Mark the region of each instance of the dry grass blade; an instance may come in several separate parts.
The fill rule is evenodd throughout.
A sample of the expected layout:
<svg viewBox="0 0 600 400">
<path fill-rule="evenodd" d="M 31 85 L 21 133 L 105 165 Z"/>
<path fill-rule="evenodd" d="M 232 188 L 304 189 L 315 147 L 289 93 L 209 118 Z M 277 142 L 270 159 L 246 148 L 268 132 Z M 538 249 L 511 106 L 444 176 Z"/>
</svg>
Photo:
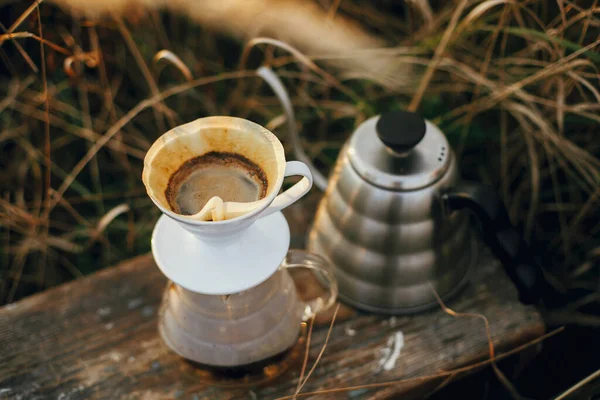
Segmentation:
<svg viewBox="0 0 600 400">
<path fill-rule="evenodd" d="M 49 235 L 48 237 L 42 238 L 33 238 L 31 237 L 26 239 L 23 244 L 27 249 L 27 251 L 39 251 L 47 254 L 47 246 L 50 246 L 68 253 L 78 253 L 82 251 L 83 247 L 64 238 Z"/>
<path fill-rule="evenodd" d="M 253 47 L 259 44 L 269 44 L 283 49 L 289 52 L 300 62 L 314 72 L 322 76 L 325 81 L 329 83 L 351 98 L 357 98 L 356 94 L 351 90 L 339 82 L 339 80 L 315 64 L 311 59 L 295 48 L 288 44 L 279 40 L 270 38 L 258 37 L 247 42 L 240 58 L 240 69 L 245 69 L 248 57 Z"/>
<path fill-rule="evenodd" d="M 462 20 L 460 24 L 456 30 L 459 32 L 463 30 L 468 26 L 478 19 L 487 12 L 494 7 L 504 4 L 516 4 L 514 0 L 490 0 L 481 3 L 472 9 Z"/>
<path fill-rule="evenodd" d="M 59 203 L 77 222 L 79 224 L 88 228 L 92 229 L 92 224 L 86 219 L 72 206 L 71 202 L 67 201 L 66 199 L 61 197 Z M 56 196 L 55 190 L 51 190 L 52 196 Z"/>
<path fill-rule="evenodd" d="M 575 393 L 587 384 L 600 377 L 600 369 L 599 369 L 582 380 L 555 398 L 554 400 L 563 400 Z"/>
<path fill-rule="evenodd" d="M 156 70 L 157 64 L 161 61 L 166 61 L 177 68 L 182 74 L 187 81 L 193 80 L 193 77 L 191 71 L 179 57 L 169 50 L 163 49 L 156 53 L 153 59 L 153 64 Z"/>
<path fill-rule="evenodd" d="M 95 240 L 98 236 L 102 234 L 107 227 L 115 218 L 124 213 L 129 211 L 130 208 L 128 204 L 122 204 L 113 208 L 106 213 L 99 221 L 95 229 L 94 235 L 91 240 Z"/>
<path fill-rule="evenodd" d="M 498 378 L 502 383 L 514 399 L 523 399 L 523 397 L 519 394 L 515 388 L 497 366 L 496 361 L 495 349 L 493 343 L 489 321 L 484 315 L 476 313 L 459 313 L 447 307 L 431 283 L 429 285 L 438 303 L 444 312 L 454 317 L 459 317 L 474 318 L 482 320 L 485 326 L 485 330 L 488 342 L 489 354 L 491 365 Z"/>
<path fill-rule="evenodd" d="M 10 27 L 6 33 L 10 34 L 16 30 L 29 16 L 33 11 L 37 9 L 39 5 L 44 1 L 42 0 L 35 0 L 20 16 Z M 1 46 L 1 41 L 0 44 Z"/>
<path fill-rule="evenodd" d="M 80 78 L 82 83 L 77 87 L 78 91 L 79 99 L 81 110 L 81 118 L 85 129 L 92 131 L 94 130 L 90 108 L 88 88 L 86 84 L 87 78 L 85 75 Z M 94 191 L 101 194 L 103 190 L 100 177 L 100 168 L 98 158 L 94 157 L 91 161 L 91 178 Z M 75 52 L 77 57 L 84 60 L 85 64 L 89 67 L 97 67 L 99 63 L 100 53 L 96 51 L 85 54 L 79 46 L 75 46 Z M 98 213 L 101 214 L 105 212 L 104 204 L 101 198 L 96 201 L 96 208 Z"/>
<path fill-rule="evenodd" d="M 488 108 L 500 101 L 505 99 L 519 90 L 540 80 L 549 76 L 565 72 L 572 69 L 575 66 L 568 64 L 582 54 L 594 49 L 600 45 L 600 39 L 593 42 L 547 66 L 547 67 L 518 82 L 512 84 L 496 93 L 492 94 L 486 102 L 484 107 Z"/>
<path fill-rule="evenodd" d="M 569 228 L 569 231 L 572 232 L 576 226 L 580 223 L 581 219 L 595 206 L 597 207 L 598 201 L 600 198 L 600 187 L 598 187 L 585 203 L 584 205 L 573 219 Z"/>
<path fill-rule="evenodd" d="M 93 143 L 102 137 L 98 133 L 70 124 L 64 119 L 58 117 L 55 115 L 51 114 L 48 116 L 51 125 L 64 131 L 70 133 Z M 45 121 L 46 117 L 44 112 L 39 110 L 30 104 L 21 103 L 20 101 L 13 101 L 12 104 L 13 109 L 29 117 L 37 119 L 41 121 Z M 126 155 L 132 156 L 139 159 L 143 159 L 145 155 L 145 151 L 134 148 L 130 146 L 123 145 L 122 143 L 108 143 L 107 146 Z"/>
<path fill-rule="evenodd" d="M 416 111 L 420 103 L 425 91 L 428 86 L 433 75 L 451 38 L 460 16 L 468 3 L 468 0 L 461 0 L 453 14 L 450 22 L 438 46 L 437 47 L 433 58 L 420 82 L 415 94 L 412 99 L 408 107 L 408 111 Z"/>
<path fill-rule="evenodd" d="M 301 369 L 295 394 L 299 392 L 302 386 L 307 365 L 310 351 L 310 345 L 314 326 L 315 316 L 310 319 L 309 327 L 305 347 L 305 352 Z"/>
<path fill-rule="evenodd" d="M 12 280 L 11 284 L 6 300 L 7 303 L 11 303 L 15 297 L 23 272 L 27 256 L 30 251 L 27 246 L 22 246 L 17 248 L 16 255 L 12 264 L 11 269 L 11 275 Z"/>
<path fill-rule="evenodd" d="M 14 80 L 10 82 L 8 94 L 0 102 L 0 113 L 4 111 L 7 107 L 11 106 L 21 91 L 25 90 L 28 86 L 32 84 L 34 80 L 34 77 L 30 77 L 24 81 Z"/>
<path fill-rule="evenodd" d="M 334 311 L 330 324 L 325 340 L 317 357 L 306 377 L 300 386 L 296 389 L 295 396 L 297 396 L 300 392 L 316 368 L 321 359 L 321 358 L 325 351 L 331 335 L 335 322 L 340 307 L 340 303 L 338 302 Z"/>
<path fill-rule="evenodd" d="M 433 11 L 430 4 L 428 0 L 410 0 L 406 2 L 410 4 L 419 11 L 425 23 L 425 29 L 430 29 L 434 20 Z"/>
<path fill-rule="evenodd" d="M 51 208 L 55 206 L 58 201 L 58 198 L 62 197 L 67 189 L 73 182 L 77 176 L 101 148 L 110 140 L 128 123 L 137 115 L 144 110 L 157 104 L 167 98 L 184 92 L 193 88 L 203 85 L 229 79 L 244 78 L 250 77 L 255 75 L 254 71 L 236 71 L 238 72 L 226 73 L 211 77 L 200 78 L 191 82 L 175 86 L 141 102 L 126 114 L 115 124 L 92 146 L 88 152 L 77 164 L 63 182 L 57 191 L 57 198 L 51 206 Z"/>
<path fill-rule="evenodd" d="M 579 299 L 572 302 L 565 306 L 563 310 L 568 311 L 574 311 L 582 307 L 592 303 L 600 301 L 600 291 L 595 291 L 584 296 Z"/>
<path fill-rule="evenodd" d="M 36 73 L 40 70 L 38 68 L 35 64 L 31 58 L 26 52 L 18 41 L 12 41 L 12 42 L 15 46 L 21 55 L 25 60 L 32 70 Z M 5 32 L 3 33 L 7 33 L 7 30 L 4 24 L 0 23 L 0 28 Z"/>
<path fill-rule="evenodd" d="M 480 69 L 481 71 L 481 76 L 486 76 L 491 61 L 494 48 L 501 29 L 504 25 L 508 14 L 508 9 L 506 6 L 503 10 L 497 25 L 490 39 L 490 44 L 487 50 L 483 64 Z M 462 136 L 460 146 L 457 150 L 457 154 L 462 154 L 464 144 L 466 143 L 466 138 L 468 130 L 475 115 L 475 110 L 470 110 L 466 117 Z M 481 82 L 477 82 L 473 92 L 473 99 L 477 99 L 479 97 L 481 88 Z M 478 7 L 493 3 L 493 2 L 482 3 L 482 4 L 474 9 L 469 15 L 473 18 L 477 17 L 481 14 L 472 15 Z M 481 9 L 477 11 L 482 13 L 487 9 Z M 504 160 L 500 162 L 504 163 Z M 496 5 L 495 3 L 491 5 Z M 458 29 L 460 32 L 460 27 Z"/>
<path fill-rule="evenodd" d="M 47 81 L 46 62 L 43 43 L 40 42 L 41 69 L 43 90 L 44 106 L 44 158 L 45 164 L 44 195 L 44 213 L 41 240 L 49 239 L 49 216 L 51 193 L 51 145 L 49 115 L 49 97 Z M 47 259 L 46 246 L 41 250 L 42 256 L 40 258 L 38 270 L 38 284 L 42 287 L 44 282 L 46 259 Z M 43 34 L 41 18 L 39 7 L 36 4 L 37 10 L 37 20 L 40 38 L 43 38 Z"/>
<path fill-rule="evenodd" d="M 573 71 L 567 71 L 567 76 L 580 83 L 588 89 L 594 96 L 596 100 L 596 102 L 600 103 L 600 93 L 596 87 L 588 80 L 577 74 Z"/>
<path fill-rule="evenodd" d="M 328 13 L 314 1 L 294 0 L 274 1 L 266 0 L 255 0 L 250 3 L 244 0 L 230 0 L 225 3 L 221 0 L 205 0 L 201 2 L 164 2 L 156 0 L 147 0 L 142 3 L 147 9 L 166 8 L 175 13 L 185 16 L 207 28 L 243 39 L 250 37 L 265 36 L 284 38 L 292 45 L 308 53 L 339 54 L 357 48 L 367 48 L 382 47 L 386 42 L 371 33 L 353 20 L 339 16 L 333 19 L 327 19 Z M 347 71 L 352 71 L 376 80 L 381 79 L 386 83 L 403 85 L 409 83 L 409 79 L 401 78 L 407 70 L 396 66 L 393 59 L 353 59 L 337 66 Z M 125 16 L 131 7 L 140 4 L 129 0 L 123 0 L 108 3 L 104 1 L 94 0 L 83 2 L 76 0 L 52 0 L 57 4 L 69 9 L 75 13 L 97 17 L 108 14 Z"/>
<path fill-rule="evenodd" d="M 331 6 L 328 11 L 327 15 L 327 19 L 329 20 L 333 20 L 337 12 L 339 7 L 342 0 L 334 0 Z"/>
<path fill-rule="evenodd" d="M 127 45 L 142 73 L 149 87 L 152 96 L 157 96 L 159 93 L 159 89 L 139 50 L 132 37 L 121 18 L 115 15 L 114 18 L 121 33 Z M 162 101 L 153 106 L 153 110 L 155 114 L 155 119 L 158 125 L 159 131 L 163 132 L 165 131 L 164 122 L 160 113 L 161 111 L 166 115 L 171 127 L 176 125 L 172 110 L 168 109 Z"/>
<path fill-rule="evenodd" d="M 449 375 L 437 386 L 431 392 L 425 396 L 423 396 L 423 399 L 427 399 L 429 398 L 434 394 L 438 392 L 445 387 L 450 383 L 451 383 L 456 376 L 455 374 L 450 374 L 452 375 Z"/>
<path fill-rule="evenodd" d="M 62 47 L 55 44 L 51 42 L 46 40 L 39 36 L 29 32 L 17 32 L 15 33 L 7 33 L 0 35 L 0 47 L 6 40 L 13 40 L 21 38 L 32 38 L 46 45 L 52 49 L 60 53 L 67 55 L 71 55 L 71 53 L 67 50 Z"/>
<path fill-rule="evenodd" d="M 530 241 L 533 228 L 534 218 L 536 214 L 536 207 L 539 201 L 540 181 L 540 173 L 538 155 L 535 148 L 535 144 L 531 133 L 533 129 L 528 129 L 523 132 L 523 137 L 525 141 L 530 159 L 530 173 L 531 185 L 530 204 L 532 205 L 529 209 L 527 216 L 525 228 L 525 240 Z M 519 115 L 514 115 L 520 122 L 522 127 L 528 127 L 529 124 Z M 515 104 L 515 107 L 519 108 L 521 107 Z"/>
<path fill-rule="evenodd" d="M 78 54 L 65 58 L 63 65 L 65 71 L 69 77 L 76 77 L 80 75 L 73 66 L 75 62 L 83 62 L 87 66 L 91 68 L 97 67 L 100 61 L 101 54 L 95 50 L 91 52 L 85 53 L 79 52 Z"/>
<path fill-rule="evenodd" d="M 446 377 L 474 371 L 484 366 L 490 365 L 493 361 L 489 359 L 464 367 L 455 369 L 451 371 L 446 371 L 432 375 L 428 375 L 385 382 L 337 388 L 328 389 L 310 392 L 306 392 L 295 395 L 291 395 L 278 398 L 277 400 L 284 400 L 293 399 L 296 397 L 305 397 L 317 395 L 340 393 L 363 389 L 371 389 L 380 388 L 419 382 L 424 382 Z M 498 361 L 518 353 L 545 340 L 561 332 L 565 329 L 561 327 L 541 336 L 540 337 L 504 353 L 497 355 L 494 361 Z"/>
</svg>

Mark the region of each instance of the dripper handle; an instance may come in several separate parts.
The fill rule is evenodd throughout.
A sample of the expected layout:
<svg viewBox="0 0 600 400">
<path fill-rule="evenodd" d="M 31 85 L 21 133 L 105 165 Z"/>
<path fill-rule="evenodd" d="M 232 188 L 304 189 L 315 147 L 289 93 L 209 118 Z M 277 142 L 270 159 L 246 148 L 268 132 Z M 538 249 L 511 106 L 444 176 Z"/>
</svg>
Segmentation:
<svg viewBox="0 0 600 400">
<path fill-rule="evenodd" d="M 525 304 L 533 304 L 544 298 L 556 298 L 556 291 L 545 278 L 543 269 L 536 259 L 530 248 L 516 229 L 511 223 L 506 209 L 499 195 L 491 186 L 477 183 L 464 182 L 458 184 L 442 195 L 442 200 L 445 208 L 448 213 L 459 210 L 466 209 L 471 210 L 479 221 L 484 240 L 503 264 L 505 271 L 517 288 L 520 301 Z"/>
<path fill-rule="evenodd" d="M 265 211 L 261 215 L 261 217 L 268 215 L 281 210 L 292 204 L 302 197 L 311 189 L 313 182 L 312 174 L 308 167 L 304 163 L 297 161 L 287 161 L 285 170 L 284 177 L 295 176 L 304 176 L 301 180 L 277 196 Z"/>
</svg>

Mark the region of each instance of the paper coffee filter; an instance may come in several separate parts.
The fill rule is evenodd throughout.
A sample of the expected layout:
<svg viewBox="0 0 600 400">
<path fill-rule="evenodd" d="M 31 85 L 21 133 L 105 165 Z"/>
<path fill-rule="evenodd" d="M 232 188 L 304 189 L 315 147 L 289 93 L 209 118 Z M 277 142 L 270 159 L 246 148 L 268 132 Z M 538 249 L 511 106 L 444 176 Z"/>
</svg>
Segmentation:
<svg viewBox="0 0 600 400">
<path fill-rule="evenodd" d="M 219 198 L 210 200 L 200 212 L 194 216 L 179 216 L 199 220 L 213 219 L 213 214 L 218 220 L 231 218 L 252 210 L 268 199 L 272 199 L 278 194 L 274 192 L 283 178 L 285 167 L 285 159 L 283 147 L 277 138 L 271 132 L 259 125 L 244 119 L 232 117 L 217 116 L 201 118 L 189 123 L 176 127 L 162 135 L 152 146 L 145 156 L 142 178 L 148 194 L 159 207 L 172 212 L 165 194 L 170 177 L 188 160 L 203 155 L 212 151 L 238 153 L 255 163 L 264 171 L 267 178 L 267 189 L 265 197 L 257 202 L 249 203 L 225 203 Z"/>
</svg>

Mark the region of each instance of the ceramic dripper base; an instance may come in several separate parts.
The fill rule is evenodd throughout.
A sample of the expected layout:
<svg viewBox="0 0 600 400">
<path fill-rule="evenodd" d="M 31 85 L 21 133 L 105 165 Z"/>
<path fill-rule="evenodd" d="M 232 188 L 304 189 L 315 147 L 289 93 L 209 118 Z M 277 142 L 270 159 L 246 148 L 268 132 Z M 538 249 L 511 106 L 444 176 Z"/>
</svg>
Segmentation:
<svg viewBox="0 0 600 400">
<path fill-rule="evenodd" d="M 235 241 L 223 243 L 207 243 L 200 240 L 167 216 L 161 216 L 154 229 L 152 239 L 152 252 L 157 266 L 168 279 L 190 291 L 211 295 L 226 295 L 243 291 L 260 284 L 275 273 L 288 252 L 290 243 L 290 232 L 288 223 L 281 212 L 277 212 L 256 221 L 241 233 Z"/>
</svg>

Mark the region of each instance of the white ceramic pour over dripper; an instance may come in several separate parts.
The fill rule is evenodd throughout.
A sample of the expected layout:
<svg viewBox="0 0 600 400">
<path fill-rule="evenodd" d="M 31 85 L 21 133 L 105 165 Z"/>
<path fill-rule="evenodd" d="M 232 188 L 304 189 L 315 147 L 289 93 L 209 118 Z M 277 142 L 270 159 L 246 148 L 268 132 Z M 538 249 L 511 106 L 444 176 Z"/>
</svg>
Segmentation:
<svg viewBox="0 0 600 400">
<path fill-rule="evenodd" d="M 202 118 L 175 128 L 162 135 L 152 146 L 145 156 L 142 178 L 150 198 L 164 214 L 177 221 L 186 229 L 202 240 L 216 242 L 227 239 L 232 235 L 238 234 L 258 218 L 263 217 L 287 207 L 308 192 L 312 185 L 312 176 L 305 164 L 295 161 L 286 162 L 283 146 L 274 134 L 257 124 L 241 118 L 219 116 Z M 175 213 L 169 205 L 165 193 L 170 177 L 189 159 L 203 155 L 212 151 L 237 153 L 244 156 L 256 164 L 265 172 L 268 183 L 265 197 L 258 201 L 246 203 L 225 202 L 212 198 L 200 212 L 194 215 L 184 215 Z M 301 180 L 279 195 L 284 177 L 294 175 L 304 176 Z M 208 221 L 209 214 L 216 217 L 217 221 Z"/>
<path fill-rule="evenodd" d="M 191 291 L 208 294 L 228 294 L 247 289 L 265 280 L 276 271 L 289 248 L 289 227 L 280 211 L 306 194 L 312 185 L 312 176 L 305 164 L 295 161 L 286 162 L 283 147 L 275 135 L 258 124 L 239 118 L 218 116 L 202 118 L 175 128 L 162 135 L 152 146 L 145 157 L 142 178 L 150 198 L 163 214 L 156 226 L 152 241 L 153 254 L 160 269 L 169 279 Z M 186 161 L 211 152 L 237 153 L 244 156 L 262 169 L 267 177 L 267 190 L 263 199 L 250 203 L 231 203 L 217 201 L 200 211 L 216 215 L 217 221 L 207 221 L 197 215 L 184 215 L 173 212 L 167 200 L 166 191 L 170 178 Z M 304 176 L 301 180 L 279 195 L 284 177 L 293 175 Z"/>
</svg>

